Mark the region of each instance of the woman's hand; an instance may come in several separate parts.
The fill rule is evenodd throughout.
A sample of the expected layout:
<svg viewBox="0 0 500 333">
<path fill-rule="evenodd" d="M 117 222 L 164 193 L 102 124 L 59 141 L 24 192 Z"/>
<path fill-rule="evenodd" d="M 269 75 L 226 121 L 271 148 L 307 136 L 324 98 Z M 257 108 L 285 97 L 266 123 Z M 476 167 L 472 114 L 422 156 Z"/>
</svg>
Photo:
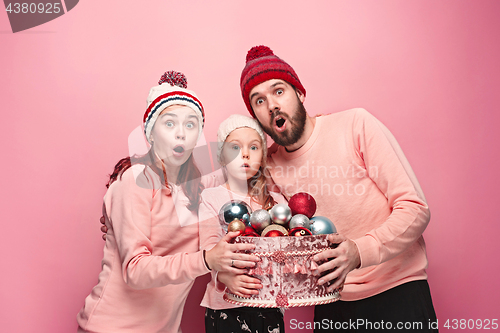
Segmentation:
<svg viewBox="0 0 500 333">
<path fill-rule="evenodd" d="M 220 272 L 217 276 L 218 281 L 226 285 L 227 288 L 234 294 L 241 297 L 248 297 L 252 295 L 256 295 L 259 293 L 259 289 L 263 287 L 260 280 L 249 276 L 244 274 L 234 274 L 230 272 Z"/>
<path fill-rule="evenodd" d="M 245 272 L 243 268 L 254 267 L 256 262 L 260 260 L 257 256 L 243 253 L 238 253 L 238 251 L 245 251 L 255 249 L 255 244 L 245 244 L 241 243 L 235 244 L 231 244 L 230 241 L 234 238 L 238 236 L 241 232 L 229 232 L 210 250 L 206 251 L 205 258 L 209 268 L 221 272 L 231 272 L 234 274 L 241 274 Z"/>
<path fill-rule="evenodd" d="M 105 239 L 106 241 L 106 234 L 108 229 L 105 224 L 105 218 L 106 217 L 102 216 L 101 215 L 100 222 L 103 226 L 102 225 L 100 229 L 103 233 L 102 237 L 104 241 Z"/>
</svg>

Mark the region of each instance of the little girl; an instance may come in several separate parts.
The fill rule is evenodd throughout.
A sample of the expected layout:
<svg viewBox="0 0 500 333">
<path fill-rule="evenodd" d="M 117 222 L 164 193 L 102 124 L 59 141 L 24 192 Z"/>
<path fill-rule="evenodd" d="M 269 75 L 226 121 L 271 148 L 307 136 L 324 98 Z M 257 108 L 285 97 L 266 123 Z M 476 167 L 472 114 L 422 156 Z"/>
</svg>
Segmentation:
<svg viewBox="0 0 500 333">
<path fill-rule="evenodd" d="M 180 332 L 180 322 L 185 301 L 196 277 L 208 273 L 210 269 L 225 271 L 235 269 L 231 264 L 236 257 L 241 267 L 253 267 L 257 257 L 235 252 L 242 250 L 239 244 L 228 244 L 229 240 L 238 234 L 229 234 L 210 250 L 199 251 L 198 205 L 203 186 L 214 186 L 215 179 L 202 177 L 193 160 L 192 152 L 202 131 L 204 120 L 204 109 L 193 91 L 187 90 L 187 83 L 182 73 L 168 72 L 160 80 L 159 85 L 151 88 L 148 100 L 148 107 L 144 115 L 144 128 L 146 138 L 151 145 L 150 151 L 144 155 L 124 158 L 117 164 L 108 184 L 108 190 L 104 198 L 103 213 L 108 231 L 99 279 L 78 315 L 79 332 L 144 332 Z"/>
<path fill-rule="evenodd" d="M 225 235 L 222 226 L 219 222 L 218 215 L 220 208 L 230 200 L 238 200 L 243 201 L 250 205 L 253 210 L 270 208 L 276 203 L 283 203 L 287 201 L 279 194 L 267 191 L 265 172 L 267 151 L 266 138 L 261 128 L 256 120 L 242 115 L 233 115 L 221 123 L 218 132 L 218 159 L 223 168 L 227 180 L 225 184 L 212 188 L 206 189 L 201 193 L 202 199 L 199 210 L 200 228 L 200 239 L 202 248 L 209 248 Z M 205 322 L 206 333 L 222 332 L 284 332 L 284 322 L 282 312 L 277 308 L 270 309 L 246 307 L 239 307 L 223 300 L 224 285 L 235 294 L 239 296 L 258 294 L 258 289 L 262 287 L 259 280 L 246 275 L 242 261 L 235 260 L 232 264 L 236 269 L 226 272 L 212 272 L 212 280 L 208 285 L 201 305 L 206 307 Z"/>
</svg>

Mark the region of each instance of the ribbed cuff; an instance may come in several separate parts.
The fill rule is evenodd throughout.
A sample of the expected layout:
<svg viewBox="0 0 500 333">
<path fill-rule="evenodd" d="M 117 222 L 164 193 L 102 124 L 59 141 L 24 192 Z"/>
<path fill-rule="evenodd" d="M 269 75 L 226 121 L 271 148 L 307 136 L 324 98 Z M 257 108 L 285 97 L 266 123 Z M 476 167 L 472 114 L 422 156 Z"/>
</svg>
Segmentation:
<svg viewBox="0 0 500 333">
<path fill-rule="evenodd" d="M 211 271 L 211 269 L 208 264 L 206 260 L 206 251 L 204 248 L 203 253 L 203 258 L 206 268 Z"/>
<path fill-rule="evenodd" d="M 357 247 L 359 252 L 360 258 L 361 263 L 359 268 L 364 268 L 370 266 L 375 265 L 380 263 L 380 257 L 379 255 L 380 251 L 377 240 L 370 235 L 367 235 L 360 238 L 353 240 Z"/>
</svg>

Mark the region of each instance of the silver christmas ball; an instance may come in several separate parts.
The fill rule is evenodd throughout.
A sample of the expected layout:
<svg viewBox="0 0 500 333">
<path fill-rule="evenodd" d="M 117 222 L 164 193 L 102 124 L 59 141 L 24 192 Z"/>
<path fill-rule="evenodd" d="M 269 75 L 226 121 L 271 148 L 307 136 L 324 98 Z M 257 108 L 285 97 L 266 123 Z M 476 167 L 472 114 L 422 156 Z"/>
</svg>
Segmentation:
<svg viewBox="0 0 500 333">
<path fill-rule="evenodd" d="M 250 219 L 250 223 L 252 227 L 260 233 L 268 226 L 271 224 L 271 219 L 270 215 L 268 211 L 264 209 L 258 209 L 251 214 Z"/>
<path fill-rule="evenodd" d="M 323 216 L 315 216 L 310 219 L 310 229 L 313 235 L 326 234 L 336 233 L 337 232 L 336 228 L 331 220 Z"/>
<path fill-rule="evenodd" d="M 289 223 L 289 228 L 292 229 L 296 228 L 297 227 L 302 227 L 308 229 L 310 229 L 310 221 L 308 217 L 302 214 L 295 214 L 291 219 Z"/>
<path fill-rule="evenodd" d="M 278 204 L 274 206 L 273 206 L 271 210 L 270 211 L 270 215 L 273 222 L 273 223 L 278 224 L 284 226 L 286 226 L 292 217 L 291 210 L 286 204 Z"/>
<path fill-rule="evenodd" d="M 225 232 L 227 232 L 227 227 L 229 223 L 230 223 L 235 219 L 240 220 L 246 224 L 244 225 L 250 225 L 249 219 L 252 212 L 250 206 L 246 203 L 242 201 L 236 200 L 231 200 L 222 206 L 219 212 L 219 220 Z"/>
</svg>

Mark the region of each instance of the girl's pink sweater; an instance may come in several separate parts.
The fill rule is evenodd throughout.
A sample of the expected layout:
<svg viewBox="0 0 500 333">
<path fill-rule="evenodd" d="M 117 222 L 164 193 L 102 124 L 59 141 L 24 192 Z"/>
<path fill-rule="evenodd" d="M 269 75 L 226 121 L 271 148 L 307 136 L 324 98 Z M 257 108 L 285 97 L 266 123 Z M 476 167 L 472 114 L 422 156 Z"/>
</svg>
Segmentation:
<svg viewBox="0 0 500 333">
<path fill-rule="evenodd" d="M 237 194 L 229 190 L 223 186 L 205 189 L 202 193 L 202 202 L 199 209 L 200 227 L 200 240 L 202 248 L 210 249 L 223 237 L 224 233 L 220 224 L 218 216 L 221 207 L 230 200 L 238 200 L 243 201 L 250 205 L 253 211 L 263 208 L 253 201 L 252 202 L 250 197 Z M 223 291 L 225 287 L 222 283 L 217 282 L 216 272 L 212 272 L 212 279 L 207 286 L 206 292 L 202 301 L 201 306 L 207 307 L 214 310 L 218 310 L 239 307 L 223 300 Z M 285 197 L 278 193 L 271 193 L 274 199 L 278 203 L 286 203 Z"/>
</svg>

